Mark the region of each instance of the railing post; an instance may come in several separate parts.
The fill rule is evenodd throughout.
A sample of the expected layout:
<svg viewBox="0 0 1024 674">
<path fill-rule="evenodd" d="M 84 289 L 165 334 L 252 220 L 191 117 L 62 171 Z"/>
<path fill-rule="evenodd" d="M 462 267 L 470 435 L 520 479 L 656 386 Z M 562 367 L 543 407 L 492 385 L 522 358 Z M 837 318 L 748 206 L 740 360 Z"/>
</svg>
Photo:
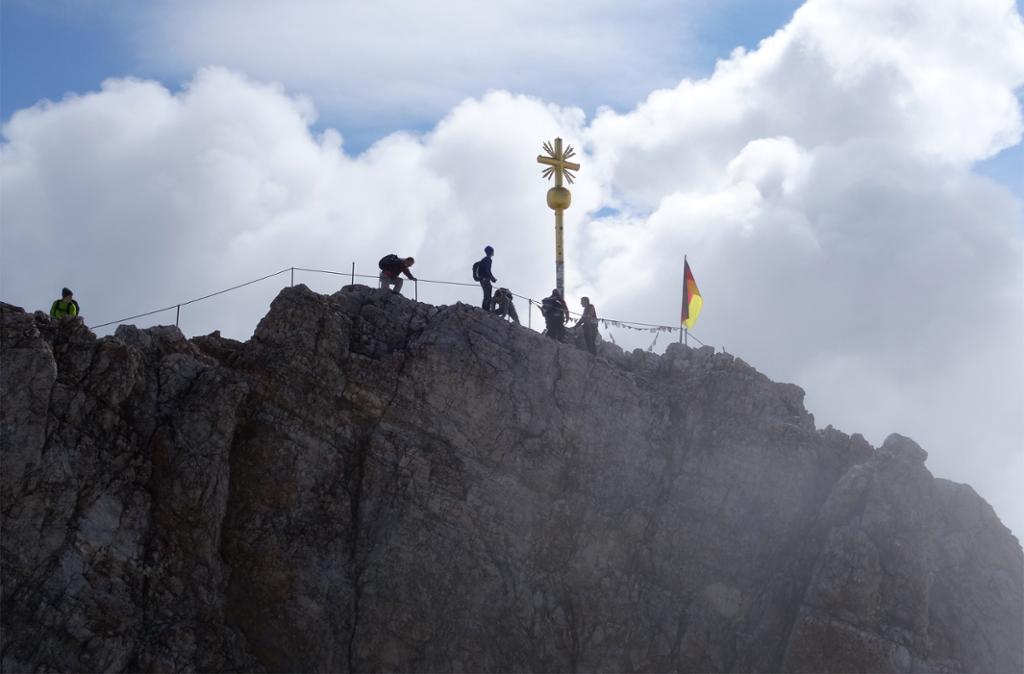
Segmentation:
<svg viewBox="0 0 1024 674">
<path fill-rule="evenodd" d="M 179 324 L 180 312 L 180 304 L 178 304 L 176 308 L 176 317 L 175 324 L 176 328 Z"/>
<path fill-rule="evenodd" d="M 294 267 L 291 267 L 291 287 L 294 287 Z"/>
<path fill-rule="evenodd" d="M 354 260 L 351 264 L 351 285 L 355 285 L 355 265 Z"/>
<path fill-rule="evenodd" d="M 417 302 L 418 300 L 418 279 L 414 279 L 414 298 Z"/>
<path fill-rule="evenodd" d="M 527 298 L 528 300 L 528 328 L 532 330 L 532 306 L 533 304 L 532 299 Z"/>
</svg>

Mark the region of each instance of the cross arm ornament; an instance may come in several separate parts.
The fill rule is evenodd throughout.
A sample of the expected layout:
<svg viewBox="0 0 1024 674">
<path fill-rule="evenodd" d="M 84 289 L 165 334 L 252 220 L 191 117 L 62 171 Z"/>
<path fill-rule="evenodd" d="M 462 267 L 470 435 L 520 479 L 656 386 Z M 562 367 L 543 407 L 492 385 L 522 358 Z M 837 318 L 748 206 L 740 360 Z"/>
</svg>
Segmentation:
<svg viewBox="0 0 1024 674">
<path fill-rule="evenodd" d="M 570 185 L 574 182 L 575 177 L 572 172 L 580 170 L 580 164 L 568 161 L 568 159 L 574 156 L 575 152 L 571 145 L 562 150 L 562 138 L 556 138 L 553 146 L 548 142 L 543 143 L 543 149 L 547 152 L 547 156 L 538 155 L 537 162 L 547 166 L 542 174 L 545 179 L 554 176 L 556 186 L 561 186 L 563 175 Z"/>
</svg>

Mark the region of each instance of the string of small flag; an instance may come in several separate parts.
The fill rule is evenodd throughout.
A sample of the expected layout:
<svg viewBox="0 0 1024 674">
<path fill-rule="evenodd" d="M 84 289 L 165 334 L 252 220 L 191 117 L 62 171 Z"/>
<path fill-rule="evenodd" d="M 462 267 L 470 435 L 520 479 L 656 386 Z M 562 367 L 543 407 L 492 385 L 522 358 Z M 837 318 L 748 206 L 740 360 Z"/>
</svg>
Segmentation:
<svg viewBox="0 0 1024 674">
<path fill-rule="evenodd" d="M 681 329 L 680 327 L 663 325 L 655 325 L 635 322 L 622 321 L 598 317 L 598 323 L 606 329 L 611 327 L 622 328 L 640 332 L 658 333 L 663 332 L 674 332 Z M 570 318 L 575 319 L 583 316 L 578 312 L 569 310 L 569 314 Z M 541 302 L 529 298 L 525 298 L 531 304 L 540 307 Z"/>
<path fill-rule="evenodd" d="M 613 327 L 626 329 L 638 332 L 647 332 L 655 335 L 651 344 L 647 348 L 647 352 L 653 352 L 659 338 L 662 333 L 671 333 L 681 329 L 670 326 L 644 326 L 640 327 L 623 322 L 610 319 L 598 319 L 599 324 L 603 326 L 612 343 L 616 343 L 612 332 L 608 328 Z"/>
<path fill-rule="evenodd" d="M 665 332 L 675 332 L 681 328 L 670 326 L 647 326 L 642 324 L 638 325 L 633 325 L 626 322 L 609 319 L 603 319 L 599 318 L 598 321 L 606 329 L 611 327 L 622 328 L 640 332 L 658 333 Z"/>
</svg>

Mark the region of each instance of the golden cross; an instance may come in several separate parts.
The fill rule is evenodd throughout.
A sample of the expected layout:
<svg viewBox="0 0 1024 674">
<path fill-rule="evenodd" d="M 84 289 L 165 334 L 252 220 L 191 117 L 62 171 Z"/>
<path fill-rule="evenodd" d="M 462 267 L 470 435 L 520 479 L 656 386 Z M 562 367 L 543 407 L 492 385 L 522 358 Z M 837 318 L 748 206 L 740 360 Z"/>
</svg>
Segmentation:
<svg viewBox="0 0 1024 674">
<path fill-rule="evenodd" d="M 571 145 L 563 152 L 561 138 L 556 138 L 553 146 L 548 142 L 544 142 L 543 148 L 549 156 L 538 155 L 537 161 L 548 166 L 542 174 L 545 179 L 555 175 L 555 185 L 561 188 L 563 174 L 570 184 L 573 184 L 575 176 L 570 172 L 580 170 L 580 164 L 566 161 L 576 154 Z"/>
</svg>

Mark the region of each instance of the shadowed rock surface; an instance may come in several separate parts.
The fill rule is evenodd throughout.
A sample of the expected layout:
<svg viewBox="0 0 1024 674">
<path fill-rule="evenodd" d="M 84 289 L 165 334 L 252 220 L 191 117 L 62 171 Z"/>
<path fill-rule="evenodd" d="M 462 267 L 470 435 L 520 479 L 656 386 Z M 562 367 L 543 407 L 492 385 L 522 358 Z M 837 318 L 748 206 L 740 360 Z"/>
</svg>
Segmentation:
<svg viewBox="0 0 1024 674">
<path fill-rule="evenodd" d="M 896 434 L 875 450 L 860 436 L 816 428 L 795 385 L 773 383 L 736 357 L 672 344 L 663 357 L 602 344 L 599 359 L 463 305 L 437 308 L 357 285 L 326 297 L 299 286 L 282 291 L 250 340 L 245 344 L 213 335 L 186 340 L 175 327 L 122 328 L 99 340 L 83 324 L 2 306 L 2 667 L 4 671 L 1021 671 L 1024 667 L 1024 564 L 1020 545 L 971 487 L 931 477 L 921 447 Z"/>
</svg>

